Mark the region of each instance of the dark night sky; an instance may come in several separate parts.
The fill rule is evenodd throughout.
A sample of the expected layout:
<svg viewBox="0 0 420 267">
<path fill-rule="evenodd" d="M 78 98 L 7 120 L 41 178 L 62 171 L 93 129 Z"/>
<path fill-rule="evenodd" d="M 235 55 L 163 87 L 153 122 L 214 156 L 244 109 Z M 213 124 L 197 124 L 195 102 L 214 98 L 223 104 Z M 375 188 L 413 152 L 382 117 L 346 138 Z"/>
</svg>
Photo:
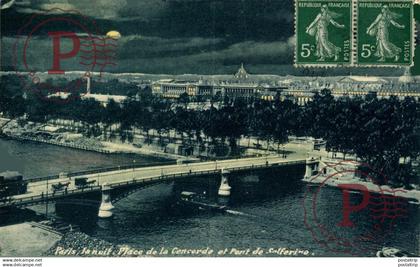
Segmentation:
<svg viewBox="0 0 420 267">
<path fill-rule="evenodd" d="M 105 70 L 116 72 L 135 72 L 179 74 L 183 73 L 216 74 L 232 73 L 243 62 L 252 73 L 281 74 L 296 74 L 292 66 L 294 41 L 293 36 L 293 0 L 116 0 L 17 0 L 10 8 L 1 10 L 2 49 L 2 69 L 6 70 L 13 65 L 12 47 L 16 41 L 21 42 L 22 38 L 16 40 L 17 32 L 33 14 L 38 14 L 36 19 L 42 20 L 63 14 L 44 14 L 48 10 L 58 7 L 67 10 L 77 10 L 95 21 L 98 27 L 98 34 L 103 35 L 110 30 L 118 30 L 123 37 L 118 41 L 117 65 Z M 57 25 L 49 25 L 34 33 L 27 54 L 31 66 L 37 70 L 45 70 L 51 66 L 51 39 L 45 34 Z M 75 28 L 71 25 L 60 25 L 58 28 L 79 33 L 80 29 Z M 81 69 L 81 66 L 69 61 L 65 67 L 75 70 Z M 90 21 L 69 12 L 65 16 L 78 20 Z M 27 35 L 28 31 L 22 31 L 23 35 Z M 37 23 L 33 20 L 32 25 Z"/>
</svg>

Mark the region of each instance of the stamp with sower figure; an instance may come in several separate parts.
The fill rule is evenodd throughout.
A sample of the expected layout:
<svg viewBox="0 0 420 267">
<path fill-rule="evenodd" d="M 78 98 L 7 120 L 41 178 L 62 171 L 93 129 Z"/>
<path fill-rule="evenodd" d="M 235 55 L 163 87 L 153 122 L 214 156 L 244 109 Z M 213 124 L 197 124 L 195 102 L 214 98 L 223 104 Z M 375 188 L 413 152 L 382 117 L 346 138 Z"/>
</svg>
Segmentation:
<svg viewBox="0 0 420 267">
<path fill-rule="evenodd" d="M 411 0 L 397 1 L 381 0 L 383 1 L 359 0 L 357 7 L 357 63 L 360 65 L 377 65 L 381 66 L 392 65 L 410 66 L 413 62 L 414 45 L 413 20 L 413 5 Z"/>
<path fill-rule="evenodd" d="M 323 66 L 328 65 L 332 66 L 347 65 L 351 65 L 351 50 L 352 34 L 351 30 L 352 20 L 352 9 L 351 0 L 316 1 L 310 0 L 296 0 L 295 6 L 296 10 L 295 22 L 296 32 L 296 39 L 295 62 L 296 66 Z"/>
<path fill-rule="evenodd" d="M 401 67 L 413 65 L 415 35 L 413 13 L 413 1 L 409 0 L 295 0 L 295 27 L 296 33 L 295 66 L 325 67 L 332 66 L 362 66 Z"/>
</svg>

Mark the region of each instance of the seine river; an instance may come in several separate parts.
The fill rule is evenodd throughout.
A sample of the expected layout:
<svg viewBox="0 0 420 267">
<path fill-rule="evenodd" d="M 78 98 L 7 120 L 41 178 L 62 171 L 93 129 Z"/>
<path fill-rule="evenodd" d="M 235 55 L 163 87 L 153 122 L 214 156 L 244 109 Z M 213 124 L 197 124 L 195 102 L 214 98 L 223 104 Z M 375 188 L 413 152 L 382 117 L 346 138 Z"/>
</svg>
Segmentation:
<svg viewBox="0 0 420 267">
<path fill-rule="evenodd" d="M 373 218 L 368 208 L 351 215 L 350 219 L 355 223 L 354 227 L 338 227 L 342 217 L 342 192 L 335 188 L 322 188 L 315 199 L 307 192 L 319 189 L 300 182 L 303 174 L 303 169 L 285 169 L 274 172 L 252 173 L 231 178 L 232 194 L 229 199 L 217 197 L 219 177 L 199 178 L 189 181 L 156 185 L 141 190 L 115 203 L 114 217 L 109 220 L 97 219 L 94 213 L 89 214 L 84 207 L 75 207 L 71 215 L 64 218 L 81 226 L 81 230 L 92 236 L 118 244 L 125 244 L 136 248 L 147 249 L 154 248 L 159 250 L 163 247 L 174 253 L 181 249 L 211 249 L 217 251 L 227 249 L 229 257 L 241 252 L 246 254 L 246 249 L 264 251 L 264 256 L 277 256 L 286 250 L 297 251 L 312 256 L 374 256 L 377 250 L 385 246 L 397 247 L 419 255 L 420 218 L 418 206 L 406 203 L 403 207 L 403 217 L 398 217 L 393 224 Z M 104 155 L 43 144 L 25 143 L 9 140 L 0 139 L 0 171 L 9 170 L 18 170 L 28 177 L 55 174 L 62 171 L 72 171 L 128 164 L 132 162 L 150 164 L 162 161 L 151 158 L 129 155 Z M 181 202 L 179 196 L 182 191 L 189 191 L 198 193 L 206 203 L 218 203 L 228 207 L 226 212 L 207 211 Z M 361 195 L 352 194 L 351 199 L 356 204 L 361 201 Z M 316 211 L 317 221 L 313 220 L 312 211 Z"/>
</svg>

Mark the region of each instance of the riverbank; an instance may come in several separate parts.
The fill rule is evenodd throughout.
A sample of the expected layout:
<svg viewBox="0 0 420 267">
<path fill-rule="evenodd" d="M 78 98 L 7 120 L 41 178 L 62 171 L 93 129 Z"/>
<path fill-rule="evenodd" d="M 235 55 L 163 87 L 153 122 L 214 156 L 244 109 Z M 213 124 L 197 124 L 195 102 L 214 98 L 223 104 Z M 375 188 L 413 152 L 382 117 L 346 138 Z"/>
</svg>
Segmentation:
<svg viewBox="0 0 420 267">
<path fill-rule="evenodd" d="M 54 246 L 63 237 L 58 233 L 37 227 L 30 223 L 26 222 L 17 224 L 0 227 L 0 256 L 5 257 L 38 257 L 40 256 Z"/>
<path fill-rule="evenodd" d="M 355 176 L 356 171 L 355 170 L 357 166 L 353 163 L 344 163 L 344 167 L 339 165 L 334 165 L 338 162 L 330 162 L 326 163 L 321 160 L 320 165 L 323 166 L 322 172 L 317 174 L 310 177 L 304 177 L 302 181 L 313 184 L 321 184 L 332 187 L 337 187 L 341 184 L 345 184 L 360 185 L 365 187 L 368 191 L 381 194 L 390 195 L 407 199 L 410 203 L 420 205 L 420 190 L 414 189 L 409 190 L 402 187 L 394 188 L 388 185 L 383 185 L 379 186 L 370 181 L 363 180 Z"/>
<path fill-rule="evenodd" d="M 131 143 L 125 143 L 105 141 L 100 138 L 87 137 L 79 133 L 74 133 L 52 125 L 29 122 L 25 121 L 22 125 L 15 120 L 9 122 L 6 119 L 2 118 L 0 122 L 3 125 L 7 123 L 2 130 L 2 134 L 7 137 L 10 138 L 23 141 L 29 141 L 43 143 L 77 149 L 107 154 L 116 153 L 133 153 L 146 156 L 168 159 L 175 160 L 184 160 L 193 161 L 198 159 L 175 154 L 167 153 L 159 150 L 152 146 L 148 147 L 143 147 L 136 146 Z"/>
<path fill-rule="evenodd" d="M 128 256 L 130 257 L 143 255 L 143 253 L 128 246 L 120 245 L 114 245 L 106 241 L 96 238 L 90 236 L 81 232 L 71 230 L 61 233 L 49 227 L 43 227 L 42 224 L 31 222 L 22 223 L 0 227 L 0 257 L 20 257 L 63 256 L 104 257 L 121 257 Z"/>
<path fill-rule="evenodd" d="M 0 125 L 8 124 L 0 131 L 6 136 L 10 138 L 21 140 L 45 143 L 82 150 L 91 151 L 107 154 L 114 153 L 131 153 L 165 159 L 185 161 L 190 162 L 202 159 L 209 160 L 227 159 L 232 158 L 229 154 L 225 155 L 215 155 L 211 144 L 206 144 L 204 152 L 202 146 L 195 146 L 185 145 L 182 140 L 174 130 L 169 131 L 168 136 L 156 136 L 153 130 L 149 130 L 146 134 L 138 129 L 133 130 L 131 141 L 126 140 L 122 142 L 116 133 L 113 126 L 114 132 L 108 132 L 96 137 L 89 137 L 83 134 L 85 127 L 81 123 L 64 120 L 51 120 L 46 123 L 35 123 L 23 119 L 11 120 L 0 117 Z M 267 144 L 267 142 L 253 138 L 239 138 L 238 143 L 242 150 L 241 156 L 248 157 L 271 155 L 281 153 L 285 155 L 292 156 L 289 154 L 305 154 L 313 149 L 313 144 L 314 140 L 302 138 L 290 137 L 290 142 L 277 147 Z"/>
</svg>

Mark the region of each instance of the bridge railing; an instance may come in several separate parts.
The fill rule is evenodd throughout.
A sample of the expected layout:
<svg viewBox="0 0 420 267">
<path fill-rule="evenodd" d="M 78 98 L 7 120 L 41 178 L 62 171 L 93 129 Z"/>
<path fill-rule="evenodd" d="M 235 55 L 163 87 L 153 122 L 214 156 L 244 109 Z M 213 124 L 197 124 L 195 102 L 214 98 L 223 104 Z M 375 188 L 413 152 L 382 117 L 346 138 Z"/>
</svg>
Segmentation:
<svg viewBox="0 0 420 267">
<path fill-rule="evenodd" d="M 70 195 L 74 195 L 89 192 L 97 191 L 101 190 L 101 186 L 90 186 L 92 187 L 88 187 L 77 189 L 65 190 L 53 193 L 43 194 L 29 197 L 17 198 L 10 197 L 2 199 L 0 199 L 0 207 L 5 207 L 13 205 L 18 206 L 40 202 L 44 202 L 61 198 Z"/>
<path fill-rule="evenodd" d="M 72 177 L 85 175 L 94 174 L 113 171 L 120 170 L 125 170 L 129 169 L 145 167 L 162 166 L 176 164 L 171 161 L 169 162 L 165 162 L 145 163 L 131 164 L 118 166 L 106 167 L 80 171 L 66 173 L 67 177 Z M 54 179 L 58 179 L 60 175 L 52 175 L 48 176 L 45 176 L 26 179 L 24 180 L 27 182 L 33 182 L 44 181 Z"/>
<path fill-rule="evenodd" d="M 52 193 L 35 196 L 21 198 L 17 198 L 9 197 L 4 199 L 0 199 L 0 207 L 4 207 L 8 206 L 15 205 L 19 206 L 36 202 L 43 202 L 56 199 L 70 195 L 95 191 L 101 190 L 101 186 L 97 185 L 76 189 L 67 190 L 56 192 L 53 195 Z M 163 180 L 173 180 L 177 178 L 181 178 L 185 177 L 194 176 L 206 175 L 219 173 L 221 169 L 211 169 L 213 170 L 193 171 L 181 172 L 170 174 L 162 174 L 158 176 L 140 179 L 134 179 L 121 182 L 115 183 L 109 185 L 114 188 L 120 187 L 125 185 L 146 183 L 147 182 Z M 305 160 L 297 160 L 295 161 L 279 162 L 275 163 L 261 164 L 238 167 L 224 168 L 227 170 L 233 172 L 244 170 L 251 170 L 290 165 L 305 164 Z"/>
<path fill-rule="evenodd" d="M 94 169 L 90 170 L 86 170 L 66 173 L 67 177 L 72 177 L 86 175 L 94 174 L 113 171 L 122 170 L 145 167 L 162 166 L 171 165 L 175 165 L 175 163 L 171 161 L 170 160 L 169 165 L 168 162 L 166 162 L 146 163 L 132 164 L 118 166 L 99 168 Z M 26 182 L 35 182 L 48 180 L 55 179 L 59 178 L 59 175 L 52 175 L 48 176 L 38 177 L 33 178 L 25 179 Z M 275 164 L 288 165 L 289 163 L 292 164 L 298 164 L 296 163 L 300 161 L 288 161 L 290 162 L 274 163 Z"/>
<path fill-rule="evenodd" d="M 172 180 L 178 178 L 182 178 L 190 176 L 198 176 L 214 174 L 220 173 L 220 169 L 214 169 L 210 170 L 198 171 L 193 171 L 181 172 L 169 174 L 162 174 L 158 176 L 140 179 L 135 179 L 117 183 L 112 183 L 110 186 L 114 188 L 120 187 L 124 185 L 137 184 L 154 181 L 165 180 Z M 252 165 L 248 166 L 238 167 L 224 168 L 227 170 L 233 172 L 244 170 L 250 170 L 267 168 L 281 166 L 294 165 L 301 164 L 305 164 L 305 160 L 299 160 L 295 161 L 283 162 L 278 163 L 264 164 Z"/>
</svg>

